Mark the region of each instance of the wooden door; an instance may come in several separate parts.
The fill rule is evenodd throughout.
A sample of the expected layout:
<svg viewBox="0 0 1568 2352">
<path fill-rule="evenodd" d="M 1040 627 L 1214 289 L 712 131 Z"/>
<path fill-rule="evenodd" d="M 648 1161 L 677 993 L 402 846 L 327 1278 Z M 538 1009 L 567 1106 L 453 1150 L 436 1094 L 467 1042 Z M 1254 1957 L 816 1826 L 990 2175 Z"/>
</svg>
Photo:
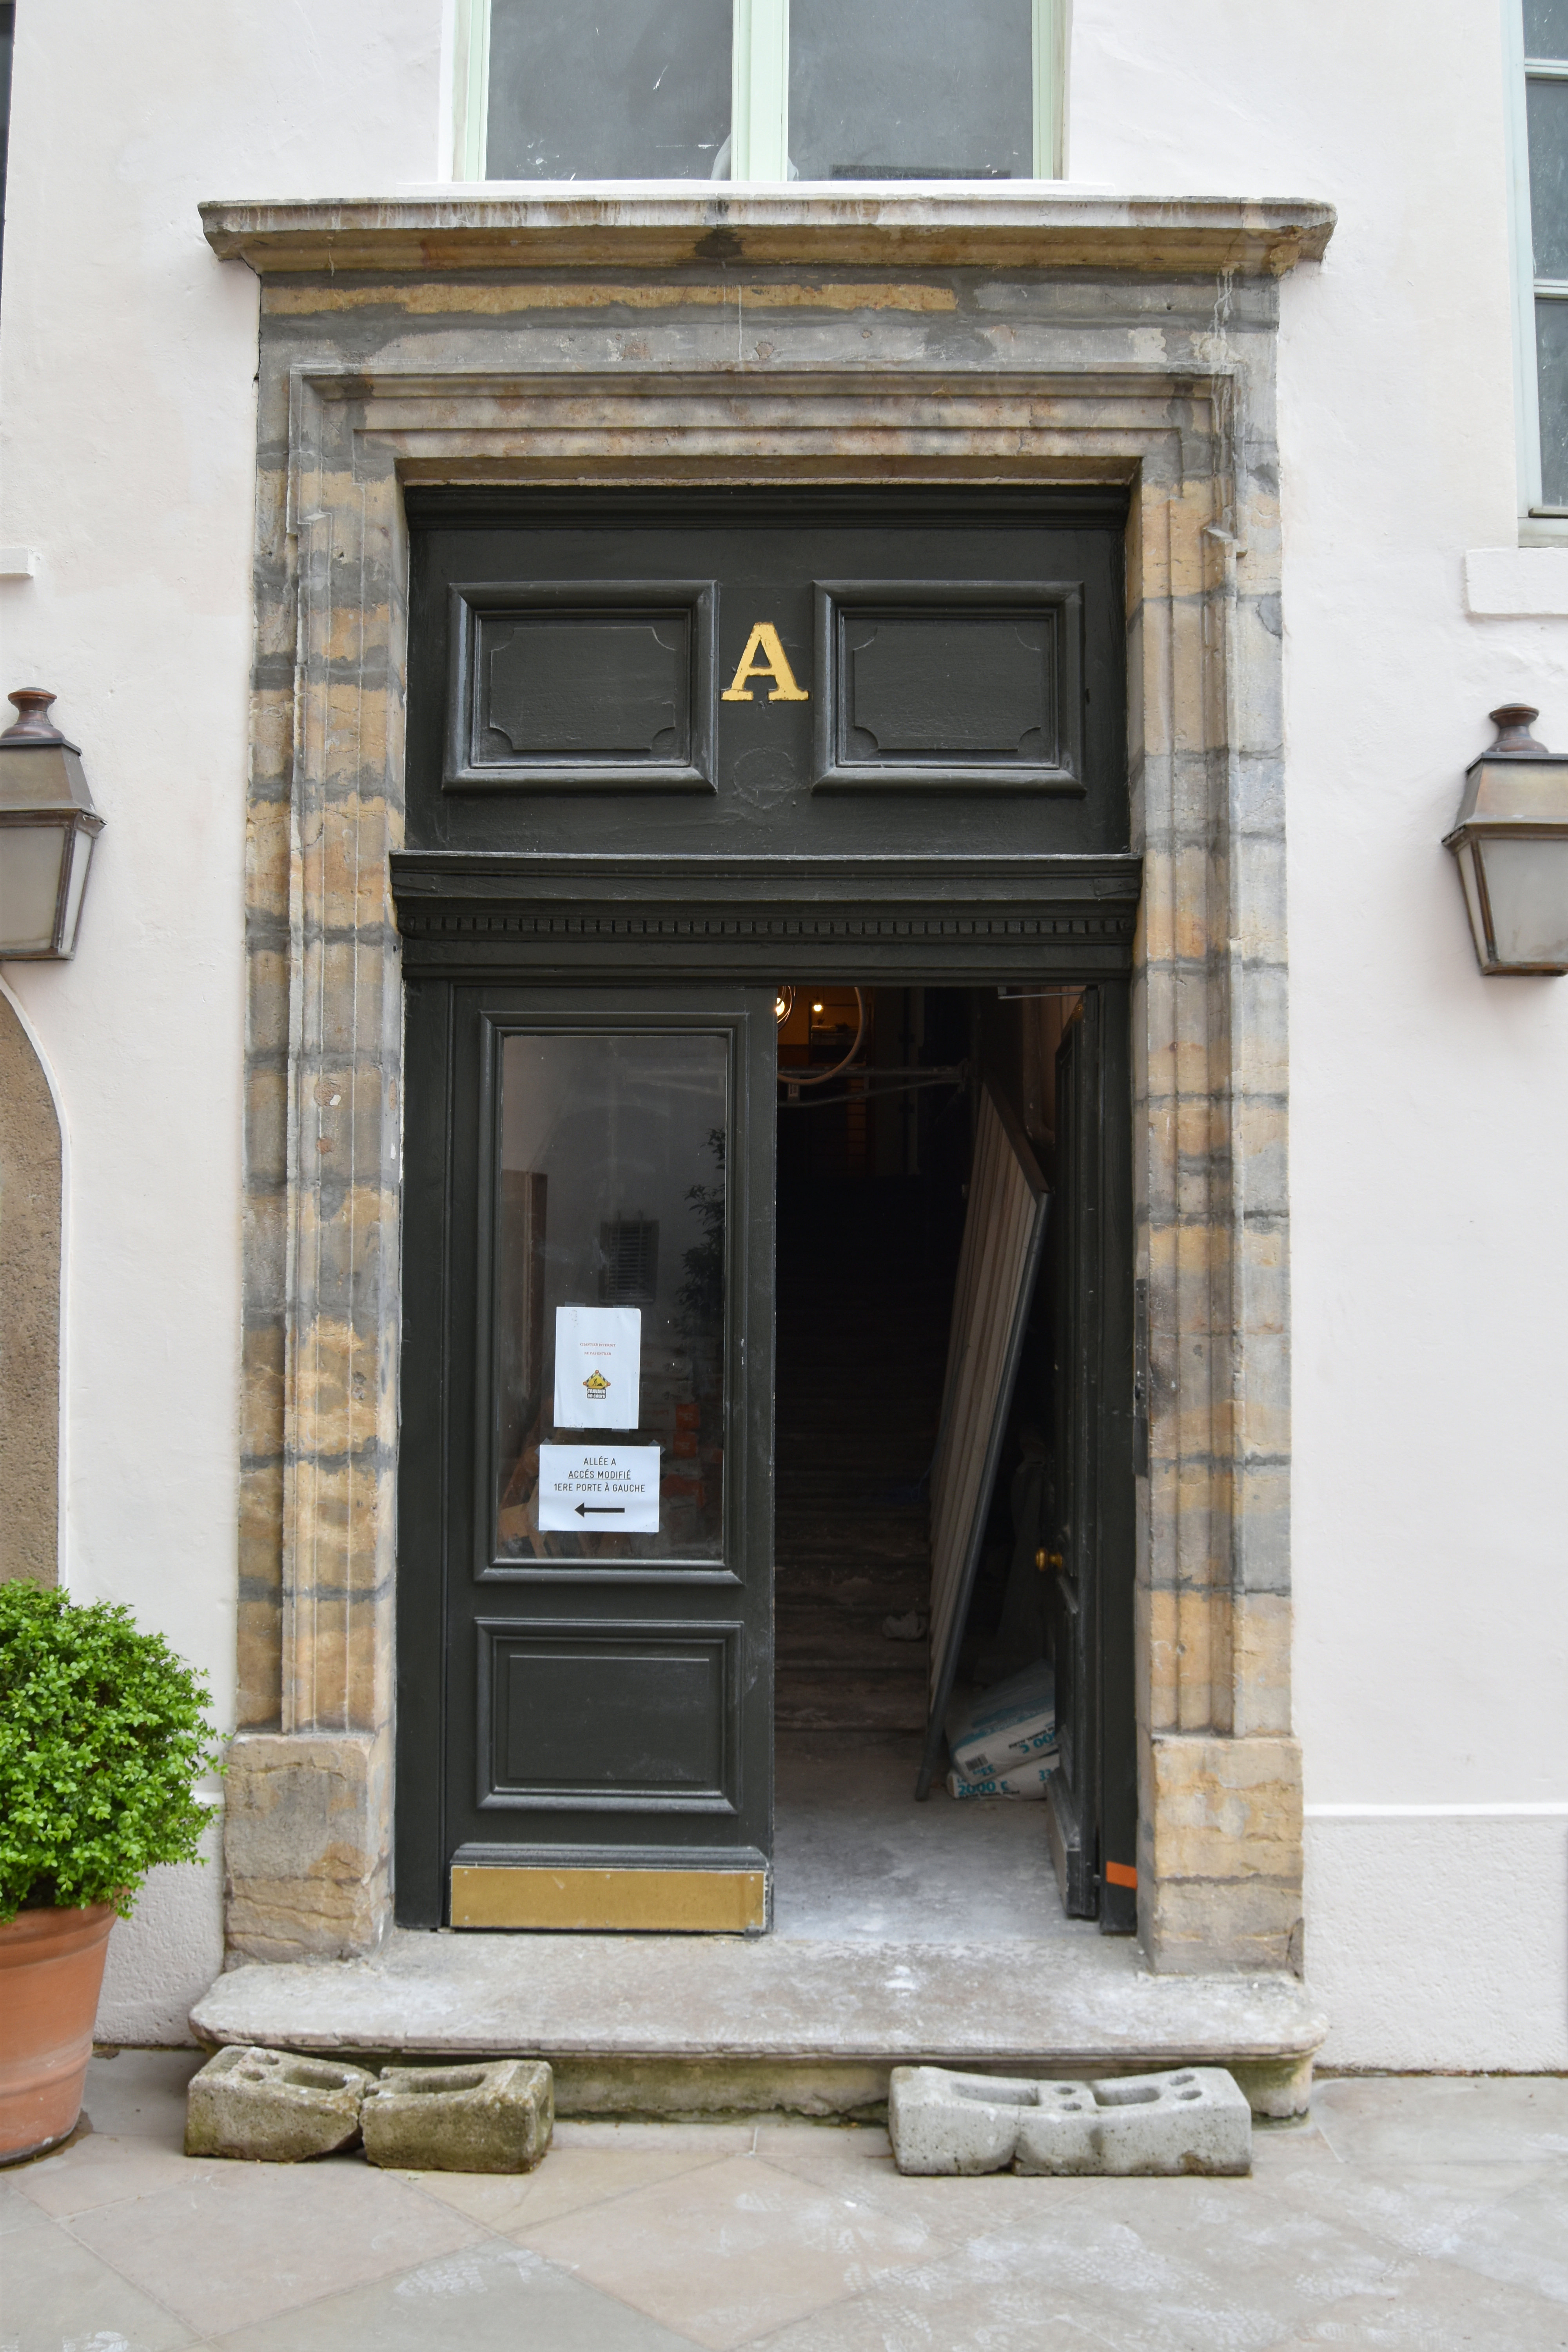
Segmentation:
<svg viewBox="0 0 1568 2352">
<path fill-rule="evenodd" d="M 748 986 L 556 989 L 436 984 L 411 989 L 407 1319 L 403 1450 L 403 1588 L 428 1638 L 403 1641 L 401 1706 L 426 1718 L 438 1786 L 399 1790 L 404 1866 L 420 1876 L 400 1914 L 462 1927 L 760 1930 L 766 1923 L 771 1840 L 771 1414 L 773 992 Z"/>
<path fill-rule="evenodd" d="M 1073 1916 L 1098 1917 L 1108 1933 L 1135 1929 L 1137 1810 L 1132 1675 L 1133 1592 L 1131 1284 L 1127 1245 L 1131 1224 L 1125 989 L 1105 986 L 1084 991 L 1057 1055 L 1055 1211 L 1047 1244 L 1051 1287 L 1053 1444 L 1047 1556 L 1048 1622 L 1055 1671 L 1060 1759 L 1048 1790 L 1050 1842 L 1065 1907 Z"/>
</svg>

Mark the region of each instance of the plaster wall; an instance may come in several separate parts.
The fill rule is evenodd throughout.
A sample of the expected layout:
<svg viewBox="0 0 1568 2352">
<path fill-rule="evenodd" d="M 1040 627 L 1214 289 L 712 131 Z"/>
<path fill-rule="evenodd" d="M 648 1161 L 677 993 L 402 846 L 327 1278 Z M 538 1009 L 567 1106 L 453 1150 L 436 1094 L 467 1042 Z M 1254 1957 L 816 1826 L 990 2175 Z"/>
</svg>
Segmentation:
<svg viewBox="0 0 1568 2352">
<path fill-rule="evenodd" d="M 1279 377 L 1291 920 L 1295 1694 L 1310 1816 L 1318 1806 L 1568 1801 L 1568 1583 L 1554 1472 L 1567 1272 L 1554 1223 L 1568 1135 L 1568 987 L 1479 978 L 1442 835 L 1497 701 L 1539 702 L 1543 740 L 1568 749 L 1568 623 L 1468 614 L 1462 559 L 1517 537 L 1503 144 L 1503 41 L 1497 10 L 1469 0 L 1237 11 L 1232 0 L 1074 0 L 1069 147 L 1073 177 L 1139 191 L 1310 194 L 1340 207 L 1328 260 L 1284 281 Z M 232 1721 L 237 1441 L 241 947 L 257 286 L 244 267 L 213 259 L 195 214 L 201 196 L 386 194 L 429 178 L 443 162 L 441 0 L 267 12 L 82 4 L 19 11 L 0 340 L 0 541 L 40 551 L 36 578 L 0 581 L 1 682 L 53 686 L 107 819 L 76 963 L 6 970 L 57 1076 L 72 1130 L 65 1578 L 81 1594 L 124 1599 L 212 1675 L 223 1719 Z M 1347 2022 L 1339 2063 L 1560 2064 L 1568 1995 L 1568 1919 L 1546 1894 L 1500 1943 L 1491 1928 L 1516 1844 L 1557 1834 L 1500 1813 L 1313 1819 L 1308 1966 Z M 1492 1957 L 1482 1978 L 1461 1964 L 1480 1937 Z M 202 1935 L 194 1883 L 184 1937 Z M 80 135 L 59 135 L 60 90 Z"/>
</svg>

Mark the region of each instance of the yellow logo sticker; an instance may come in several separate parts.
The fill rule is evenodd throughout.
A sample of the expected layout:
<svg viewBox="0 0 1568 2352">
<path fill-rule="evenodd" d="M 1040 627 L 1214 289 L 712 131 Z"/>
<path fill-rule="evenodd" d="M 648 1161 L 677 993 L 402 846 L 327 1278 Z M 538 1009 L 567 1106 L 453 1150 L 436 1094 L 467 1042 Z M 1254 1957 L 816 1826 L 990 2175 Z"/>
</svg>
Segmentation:
<svg viewBox="0 0 1568 2352">
<path fill-rule="evenodd" d="M 582 1383 L 591 1398 L 596 1400 L 608 1393 L 611 1384 L 596 1368 Z"/>
<path fill-rule="evenodd" d="M 724 690 L 721 699 L 732 702 L 751 702 L 753 698 L 748 680 L 768 677 L 772 682 L 768 701 L 805 702 L 810 698 L 808 691 L 798 686 L 774 625 L 761 621 L 753 626 L 730 687 Z"/>
</svg>

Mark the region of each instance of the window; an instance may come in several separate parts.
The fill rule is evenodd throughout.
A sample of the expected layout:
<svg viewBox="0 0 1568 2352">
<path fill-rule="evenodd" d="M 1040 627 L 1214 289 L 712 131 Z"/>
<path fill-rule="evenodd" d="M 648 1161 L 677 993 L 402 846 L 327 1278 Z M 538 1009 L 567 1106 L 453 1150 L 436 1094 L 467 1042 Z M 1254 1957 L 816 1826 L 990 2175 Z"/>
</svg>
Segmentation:
<svg viewBox="0 0 1568 2352">
<path fill-rule="evenodd" d="M 760 182 L 946 178 L 964 181 L 1049 178 L 1059 173 L 1063 0 L 459 0 L 455 171 L 461 178 L 732 180 Z"/>
<path fill-rule="evenodd" d="M 0 9 L 0 236 L 2 240 L 5 194 L 9 117 L 14 42 L 15 0 L 3 0 Z"/>
<path fill-rule="evenodd" d="M 658 1222 L 638 1218 L 600 1222 L 599 1300 L 604 1305 L 641 1306 L 652 1303 L 657 1297 Z"/>
<path fill-rule="evenodd" d="M 1530 514 L 1568 518 L 1568 0 L 1522 0 L 1522 55 L 1514 79 L 1522 110 L 1515 176 L 1515 194 L 1521 400 L 1521 502 Z"/>
</svg>

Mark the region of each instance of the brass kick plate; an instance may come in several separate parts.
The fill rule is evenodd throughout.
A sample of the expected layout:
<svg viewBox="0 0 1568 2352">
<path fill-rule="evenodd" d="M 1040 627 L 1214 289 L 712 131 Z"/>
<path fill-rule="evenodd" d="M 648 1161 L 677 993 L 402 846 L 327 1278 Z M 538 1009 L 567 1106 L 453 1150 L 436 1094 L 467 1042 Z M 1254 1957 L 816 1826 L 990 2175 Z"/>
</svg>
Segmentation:
<svg viewBox="0 0 1568 2352">
<path fill-rule="evenodd" d="M 452 1927 L 550 1930 L 738 1933 L 765 1925 L 765 1875 L 763 1872 L 668 1869 L 608 1869 L 454 1865 L 450 1871 Z"/>
</svg>

